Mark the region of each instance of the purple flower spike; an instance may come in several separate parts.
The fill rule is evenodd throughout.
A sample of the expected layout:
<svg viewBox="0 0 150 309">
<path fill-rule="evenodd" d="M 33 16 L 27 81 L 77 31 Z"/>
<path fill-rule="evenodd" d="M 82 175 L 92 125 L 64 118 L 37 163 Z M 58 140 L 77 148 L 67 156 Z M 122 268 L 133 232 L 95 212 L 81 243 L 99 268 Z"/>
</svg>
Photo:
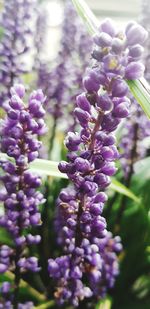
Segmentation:
<svg viewBox="0 0 150 309">
<path fill-rule="evenodd" d="M 94 38 L 95 44 L 93 54 L 94 62 L 93 67 L 87 70 L 83 80 L 85 92 L 77 97 L 77 106 L 74 113 L 75 117 L 79 124 L 80 129 L 80 133 L 68 133 L 65 144 L 68 149 L 68 162 L 63 162 L 58 165 L 61 172 L 67 173 L 68 177 L 72 184 L 61 192 L 58 199 L 57 206 L 55 225 L 58 238 L 58 244 L 62 246 L 64 254 L 54 260 L 50 258 L 48 269 L 50 275 L 56 282 L 55 298 L 59 304 L 70 303 L 75 307 L 79 306 L 79 302 L 89 297 L 96 297 L 100 298 L 104 297 L 108 289 L 113 287 L 119 268 L 117 259 L 118 247 L 121 251 L 120 239 L 118 237 L 114 238 L 107 230 L 106 221 L 102 215 L 102 211 L 107 198 L 106 194 L 103 192 L 110 183 L 110 177 L 116 173 L 115 161 L 119 156 L 115 143 L 114 132 L 123 118 L 128 117 L 130 101 L 127 96 L 129 95 L 127 85 L 125 81 L 125 70 L 130 64 L 135 62 L 135 54 L 129 55 L 131 44 L 128 44 L 127 33 L 133 25 L 130 24 L 127 31 L 120 36 L 120 33 L 110 20 L 106 20 L 101 25 L 98 33 Z M 136 26 L 140 34 L 140 40 L 135 42 L 136 45 L 144 41 L 146 34 L 143 28 Z M 132 48 L 134 48 L 134 42 L 132 42 Z M 143 72 L 139 73 L 141 78 Z M 112 43 L 116 40 L 115 44 Z"/>
<path fill-rule="evenodd" d="M 3 106 L 7 111 L 7 99 L 11 96 L 10 91 L 11 88 L 15 83 L 20 82 L 21 75 L 29 71 L 28 63 L 24 59 L 26 54 L 27 55 L 31 48 L 32 44 L 33 27 L 31 27 L 31 23 L 35 10 L 35 0 L 30 1 L 26 0 L 21 1 L 19 0 L 11 0 L 7 1 L 4 1 L 4 8 L 2 12 L 1 21 L 1 26 L 4 30 L 2 40 L 0 46 L 0 55 L 1 59 L 0 70 L 0 79 L 1 85 L 0 106 Z M 16 88 L 19 87 L 18 92 L 21 92 L 19 96 L 21 99 L 24 95 L 24 89 L 20 86 L 16 85 Z M 15 94 L 15 89 L 12 89 L 14 96 Z"/>
<path fill-rule="evenodd" d="M 25 89 L 23 85 L 17 84 L 11 89 L 11 96 L 8 102 L 7 114 L 5 118 L 2 122 L 1 133 L 1 151 L 12 157 L 14 159 L 12 163 L 8 161 L 0 161 L 0 167 L 2 168 L 4 175 L 1 179 L 5 188 L 5 194 L 1 194 L 4 204 L 4 215 L 0 215 L 0 225 L 8 231 L 12 238 L 14 245 L 13 249 L 3 245 L 0 246 L 0 273 L 4 273 L 8 270 L 14 268 L 14 274 L 20 272 L 19 277 L 21 274 L 21 270 L 27 270 L 35 272 L 39 271 L 38 262 L 37 257 L 26 257 L 27 253 L 23 249 L 28 245 L 40 243 L 40 236 L 36 235 L 28 234 L 29 229 L 40 224 L 40 215 L 38 207 L 44 200 L 42 194 L 37 191 L 37 189 L 41 184 L 41 179 L 36 175 L 28 171 L 29 166 L 29 162 L 33 161 L 38 155 L 41 145 L 37 138 L 45 126 L 43 119 L 43 111 L 42 114 L 42 123 L 39 115 L 39 111 L 43 110 L 44 97 L 41 91 L 34 91 L 31 95 L 27 104 L 24 103 Z M 9 291 L 9 287 L 7 281 L 1 288 L 3 294 L 7 294 Z M 32 104 L 32 98 L 36 99 L 38 103 L 35 110 L 30 108 Z M 19 304 L 20 308 L 30 308 L 31 306 L 22 307 L 24 305 Z M 17 269 L 19 265 L 20 270 Z"/>
</svg>

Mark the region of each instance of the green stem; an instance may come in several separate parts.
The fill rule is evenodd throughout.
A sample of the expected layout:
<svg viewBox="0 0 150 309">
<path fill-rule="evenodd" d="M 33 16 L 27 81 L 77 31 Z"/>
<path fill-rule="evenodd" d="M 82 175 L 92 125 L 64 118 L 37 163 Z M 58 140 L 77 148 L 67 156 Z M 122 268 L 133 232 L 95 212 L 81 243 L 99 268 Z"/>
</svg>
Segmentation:
<svg viewBox="0 0 150 309">
<path fill-rule="evenodd" d="M 48 156 L 50 160 L 51 157 L 51 153 L 53 149 L 55 137 L 56 135 L 57 120 L 56 116 L 54 119 L 54 122 L 51 135 L 49 143 Z"/>
<path fill-rule="evenodd" d="M 45 295 L 44 295 L 40 293 L 32 287 L 25 281 L 22 278 L 20 281 L 20 288 L 27 288 L 29 293 L 39 301 L 43 301 L 47 299 L 46 298 Z M 15 277 L 14 274 L 9 271 L 7 272 L 6 273 L 7 277 L 11 280 L 13 281 Z"/>
<path fill-rule="evenodd" d="M 134 161 L 136 157 L 137 146 L 138 134 L 138 123 L 133 124 L 134 136 L 133 142 L 134 140 L 133 146 L 131 152 L 131 160 L 129 173 L 125 184 L 127 188 L 129 188 L 131 183 L 133 172 L 134 174 Z M 122 195 L 121 203 L 116 220 L 115 230 L 118 231 L 119 225 L 121 221 L 123 213 L 126 208 L 127 199 L 125 195 L 123 197 Z"/>
</svg>

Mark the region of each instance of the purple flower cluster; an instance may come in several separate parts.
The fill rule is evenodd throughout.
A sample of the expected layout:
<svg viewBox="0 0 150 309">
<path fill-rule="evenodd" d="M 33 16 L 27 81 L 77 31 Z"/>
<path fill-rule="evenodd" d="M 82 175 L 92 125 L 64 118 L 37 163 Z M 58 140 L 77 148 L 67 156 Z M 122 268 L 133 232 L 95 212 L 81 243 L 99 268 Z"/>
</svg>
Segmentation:
<svg viewBox="0 0 150 309">
<path fill-rule="evenodd" d="M 10 158 L 10 160 L 1 160 L 0 163 L 3 172 L 0 177 L 0 181 L 4 184 L 5 192 L 0 193 L 0 199 L 4 204 L 4 214 L 0 218 L 0 226 L 6 229 L 10 234 L 13 240 L 16 249 L 12 249 L 7 246 L 3 245 L 0 248 L 0 273 L 3 273 L 9 269 L 14 270 L 15 275 L 27 270 L 35 272 L 39 270 L 37 257 L 27 257 L 25 253 L 26 246 L 31 246 L 40 242 L 40 235 L 31 235 L 31 228 L 41 224 L 41 217 L 38 208 L 39 205 L 44 201 L 43 196 L 37 189 L 41 183 L 41 179 L 39 177 L 28 170 L 29 164 L 38 157 L 38 153 L 42 143 L 37 140 L 37 136 L 44 134 L 46 129 L 43 118 L 45 112 L 42 106 L 45 100 L 44 96 L 41 90 L 33 91 L 30 95 L 27 106 L 23 101 L 25 94 L 25 90 L 24 86 L 20 84 L 16 84 L 10 91 L 11 93 L 11 97 L 8 105 L 6 118 L 2 121 L 1 132 L 1 150 L 7 154 Z"/>
<path fill-rule="evenodd" d="M 69 162 L 60 162 L 59 167 L 60 171 L 67 174 L 73 185 L 61 191 L 58 201 L 56 219 L 56 229 L 58 236 L 58 242 L 64 249 L 64 256 L 49 260 L 49 274 L 56 280 L 57 284 L 55 296 L 59 304 L 69 302 L 76 306 L 87 297 L 94 297 L 99 298 L 104 297 L 108 288 L 113 287 L 118 270 L 117 253 L 121 250 L 121 246 L 119 237 L 112 238 L 112 236 L 106 229 L 106 222 L 102 214 L 103 208 L 107 198 L 104 192 L 105 188 L 110 184 L 110 176 L 114 175 L 116 171 L 115 162 L 119 155 L 115 143 L 115 137 L 113 133 L 122 119 L 128 117 L 130 101 L 128 97 L 128 88 L 124 80 L 125 78 L 134 79 L 141 77 L 144 67 L 137 57 L 137 51 L 141 52 L 141 45 L 147 37 L 147 33 L 142 27 L 137 24 L 132 23 L 128 24 L 124 32 L 118 30 L 111 20 L 105 20 L 101 25 L 98 32 L 94 37 L 95 46 L 92 54 L 94 61 L 92 68 L 88 69 L 83 81 L 85 92 L 77 97 L 77 106 L 75 110 L 75 116 L 78 121 L 81 128 L 80 133 L 69 132 L 65 142 L 69 152 L 67 155 Z"/>
<path fill-rule="evenodd" d="M 27 72 L 27 64 L 24 59 L 24 55 L 28 53 L 30 49 L 31 42 L 32 26 L 32 21 L 34 10 L 35 0 L 10 0 L 8 1 L 4 1 L 4 9 L 2 12 L 1 21 L 1 25 L 3 28 L 4 33 L 0 45 L 0 57 L 1 61 L 0 68 L 0 77 L 1 85 L 0 106 L 10 95 L 10 89 L 14 83 L 20 81 L 20 75 Z"/>
</svg>

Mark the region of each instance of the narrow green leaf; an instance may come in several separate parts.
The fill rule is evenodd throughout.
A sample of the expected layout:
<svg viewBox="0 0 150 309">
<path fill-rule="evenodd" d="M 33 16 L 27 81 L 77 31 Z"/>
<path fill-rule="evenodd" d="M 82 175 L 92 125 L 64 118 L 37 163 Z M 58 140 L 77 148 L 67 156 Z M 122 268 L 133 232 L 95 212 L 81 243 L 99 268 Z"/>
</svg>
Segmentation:
<svg viewBox="0 0 150 309">
<path fill-rule="evenodd" d="M 53 300 L 52 300 L 50 301 L 49 301 L 45 303 L 38 306 L 34 307 L 34 309 L 46 309 L 54 306 L 54 304 L 55 304 Z"/>
<path fill-rule="evenodd" d="M 142 79 L 140 80 L 128 80 L 127 83 L 130 89 L 130 90 L 137 101 L 141 106 L 146 115 L 150 118 L 150 93 L 149 86 L 145 80 L 146 79 Z"/>
<path fill-rule="evenodd" d="M 124 195 L 133 200 L 137 203 L 140 203 L 140 199 L 130 190 L 125 186 L 118 181 L 114 178 L 111 179 L 111 183 L 109 187 L 109 188 L 119 193 Z"/>
<path fill-rule="evenodd" d="M 41 294 L 40 292 L 36 290 L 25 281 L 22 278 L 20 281 L 20 288 L 27 288 L 27 289 L 31 295 L 33 295 L 38 301 L 42 301 L 41 302 L 46 300 L 46 299 L 45 295 Z M 14 281 L 15 276 L 14 275 L 12 272 L 8 271 L 5 273 L 7 277 L 10 281 Z"/>
<path fill-rule="evenodd" d="M 72 0 L 73 3 L 79 15 L 82 19 L 83 21 L 86 25 L 88 30 L 91 35 L 95 34 L 95 33 L 98 29 L 98 21 L 96 17 L 90 9 L 84 0 Z"/>
<path fill-rule="evenodd" d="M 68 178 L 66 174 L 62 173 L 58 170 L 58 162 L 51 161 L 49 160 L 37 159 L 29 165 L 30 170 L 37 173 L 42 176 L 49 176 L 62 178 L 66 179 Z M 116 179 L 112 178 L 112 182 L 109 188 L 121 194 L 123 194 L 130 198 L 136 202 L 140 202 L 139 198 L 135 196 L 135 194 L 118 181 Z M 6 159 L 8 160 L 10 159 L 6 154 L 0 153 L 0 158 Z"/>
<path fill-rule="evenodd" d="M 35 161 L 30 164 L 30 168 L 34 173 L 34 171 L 41 175 L 58 177 L 67 179 L 68 178 L 66 174 L 62 173 L 58 170 L 58 162 L 50 161 L 51 160 L 36 159 Z"/>
</svg>

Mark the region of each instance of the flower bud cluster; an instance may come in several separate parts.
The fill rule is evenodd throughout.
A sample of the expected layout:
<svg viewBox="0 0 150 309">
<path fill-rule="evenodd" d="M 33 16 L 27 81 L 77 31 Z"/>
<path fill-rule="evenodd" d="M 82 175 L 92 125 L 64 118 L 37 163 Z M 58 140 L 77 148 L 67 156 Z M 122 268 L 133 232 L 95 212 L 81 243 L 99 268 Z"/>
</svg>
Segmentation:
<svg viewBox="0 0 150 309">
<path fill-rule="evenodd" d="M 124 79 L 138 78 L 142 76 L 145 67 L 139 61 L 142 50 L 142 45 L 147 36 L 147 32 L 142 27 L 137 24 L 132 23 L 128 24 L 124 32 L 120 32 L 114 25 L 111 20 L 106 20 L 101 25 L 98 32 L 94 37 L 95 46 L 92 55 L 95 60 L 92 68 L 88 69 L 83 81 L 85 92 L 77 97 L 77 106 L 75 110 L 75 116 L 81 128 L 80 133 L 76 133 L 72 132 L 68 133 L 65 144 L 68 149 L 68 162 L 60 162 L 59 167 L 60 171 L 67 174 L 73 185 L 61 191 L 57 204 L 56 229 L 58 236 L 58 243 L 64 247 L 64 256 L 49 260 L 49 273 L 57 282 L 57 287 L 55 296 L 59 303 L 70 302 L 76 307 L 85 297 L 104 297 L 106 291 L 114 285 L 115 280 L 118 270 L 117 253 L 121 250 L 121 246 L 119 237 L 112 238 L 112 235 L 106 230 L 106 222 L 102 214 L 103 208 L 107 198 L 104 192 L 105 188 L 110 184 L 110 176 L 114 175 L 116 171 L 115 162 L 119 155 L 115 143 L 115 139 L 114 132 L 122 119 L 128 117 L 130 101 L 128 97 L 128 88 Z"/>
<path fill-rule="evenodd" d="M 9 269 L 19 268 L 21 273 L 27 270 L 34 272 L 40 271 L 39 270 L 37 257 L 27 257 L 25 251 L 25 247 L 40 243 L 40 235 L 31 235 L 31 228 L 41 224 L 41 217 L 38 208 L 39 204 L 44 203 L 43 195 L 37 190 L 41 183 L 40 177 L 28 170 L 30 162 L 34 161 L 38 157 L 38 153 L 42 143 L 38 141 L 37 136 L 45 133 L 46 127 L 43 119 L 45 112 L 42 106 L 45 100 L 45 98 L 41 90 L 33 91 L 30 96 L 27 105 L 23 101 L 25 94 L 25 90 L 24 86 L 20 84 L 16 84 L 10 91 L 11 95 L 8 106 L 6 118 L 3 120 L 1 128 L 1 150 L 7 154 L 10 158 L 10 160 L 1 160 L 0 165 L 3 172 L 1 173 L 0 180 L 3 183 L 5 190 L 0 196 L 1 201 L 4 203 L 4 214 L 0 216 L 0 226 L 6 229 L 12 238 L 14 245 L 14 250 L 4 245 L 0 246 L 0 273 L 4 273 Z"/>
</svg>

